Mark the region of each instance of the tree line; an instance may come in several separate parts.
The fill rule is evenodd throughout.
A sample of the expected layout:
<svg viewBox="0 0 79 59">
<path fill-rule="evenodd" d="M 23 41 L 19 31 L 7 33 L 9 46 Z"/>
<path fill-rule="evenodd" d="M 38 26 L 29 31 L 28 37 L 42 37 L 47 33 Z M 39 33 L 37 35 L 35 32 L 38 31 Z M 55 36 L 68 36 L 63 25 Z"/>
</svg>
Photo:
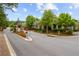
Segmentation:
<svg viewBox="0 0 79 59">
<path fill-rule="evenodd" d="M 75 27 L 76 23 L 77 23 L 79 22 L 70 15 L 71 14 L 65 13 L 61 13 L 58 17 L 51 11 L 53 10 L 45 10 L 41 18 L 40 19 L 33 17 L 35 16 L 30 15 L 26 17 L 26 26 L 31 29 L 35 26 L 39 26 L 39 30 L 40 29 L 46 32 L 47 34 L 50 28 L 52 30 L 57 30 L 58 32 L 62 31 L 67 32 L 68 31 L 73 32 L 74 31 L 76 26 Z M 35 25 L 34 26 L 34 24 L 35 24 Z"/>
</svg>

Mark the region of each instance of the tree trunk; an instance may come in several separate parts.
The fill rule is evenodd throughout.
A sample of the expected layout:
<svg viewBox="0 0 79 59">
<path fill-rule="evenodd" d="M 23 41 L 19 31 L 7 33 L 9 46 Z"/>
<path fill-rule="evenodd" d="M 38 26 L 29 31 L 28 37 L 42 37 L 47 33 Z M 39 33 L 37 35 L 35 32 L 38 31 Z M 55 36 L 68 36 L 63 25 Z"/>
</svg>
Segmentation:
<svg viewBox="0 0 79 59">
<path fill-rule="evenodd" d="M 65 32 L 67 32 L 67 26 L 65 26 Z"/>
<path fill-rule="evenodd" d="M 60 30 L 58 30 L 58 35 L 60 35 Z M 57 24 L 56 28 L 59 29 L 58 25 Z"/>
<path fill-rule="evenodd" d="M 51 27 L 51 30 L 53 30 L 53 24 Z"/>
<path fill-rule="evenodd" d="M 58 25 L 56 25 L 56 29 L 58 29 Z"/>
<path fill-rule="evenodd" d="M 48 35 L 48 26 L 46 26 L 46 32 Z"/>
<path fill-rule="evenodd" d="M 42 30 L 44 30 L 44 26 L 42 25 L 41 29 L 42 27 Z"/>
</svg>

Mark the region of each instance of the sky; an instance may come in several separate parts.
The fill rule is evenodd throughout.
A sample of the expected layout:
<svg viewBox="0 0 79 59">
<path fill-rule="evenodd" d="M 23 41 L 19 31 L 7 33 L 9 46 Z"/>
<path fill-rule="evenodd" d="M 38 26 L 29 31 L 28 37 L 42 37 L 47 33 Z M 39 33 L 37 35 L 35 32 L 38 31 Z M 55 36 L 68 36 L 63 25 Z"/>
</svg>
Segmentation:
<svg viewBox="0 0 79 59">
<path fill-rule="evenodd" d="M 43 14 L 44 10 L 48 10 L 48 9 L 52 10 L 53 13 L 58 16 L 59 14 L 64 13 L 68 13 L 73 17 L 71 18 L 76 18 L 74 19 L 79 20 L 79 4 L 77 3 L 19 3 L 17 8 L 13 8 L 11 9 L 15 12 L 13 12 L 10 10 L 6 9 L 5 12 L 7 14 L 9 14 L 7 16 L 10 21 L 17 21 L 18 17 L 20 19 L 18 20 L 25 21 L 27 16 L 30 15 L 32 15 L 38 18 L 42 18 L 41 17 Z"/>
</svg>

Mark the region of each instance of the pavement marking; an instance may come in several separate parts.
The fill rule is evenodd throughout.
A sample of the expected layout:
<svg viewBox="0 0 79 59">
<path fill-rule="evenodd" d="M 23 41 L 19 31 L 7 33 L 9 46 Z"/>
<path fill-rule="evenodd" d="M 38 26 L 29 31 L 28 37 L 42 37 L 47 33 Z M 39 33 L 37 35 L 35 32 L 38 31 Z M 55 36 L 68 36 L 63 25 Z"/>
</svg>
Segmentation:
<svg viewBox="0 0 79 59">
<path fill-rule="evenodd" d="M 17 34 L 16 35 L 23 39 L 27 41 L 32 41 L 32 38 L 31 37 L 25 38 Z"/>
<path fill-rule="evenodd" d="M 11 56 L 16 56 L 16 54 L 9 41 L 5 33 L 4 36 L 4 37 L 9 50 Z"/>
</svg>

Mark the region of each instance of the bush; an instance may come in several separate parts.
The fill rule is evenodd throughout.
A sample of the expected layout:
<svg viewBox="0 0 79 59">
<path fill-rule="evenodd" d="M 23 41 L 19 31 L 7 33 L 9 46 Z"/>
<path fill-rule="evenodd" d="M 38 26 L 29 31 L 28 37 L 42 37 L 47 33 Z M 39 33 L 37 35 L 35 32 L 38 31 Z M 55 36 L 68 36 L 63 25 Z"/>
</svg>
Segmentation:
<svg viewBox="0 0 79 59">
<path fill-rule="evenodd" d="M 66 34 L 71 35 L 72 35 L 73 31 L 74 30 L 68 30 L 66 33 Z"/>
<path fill-rule="evenodd" d="M 13 29 L 14 28 L 10 27 L 10 31 L 13 31 Z"/>
<path fill-rule="evenodd" d="M 53 29 L 54 32 L 59 32 L 57 31 L 63 32 L 65 30 L 60 28 L 58 29 Z"/>
<path fill-rule="evenodd" d="M 57 29 L 53 29 L 54 32 L 57 32 L 59 30 Z"/>
<path fill-rule="evenodd" d="M 43 31 L 41 29 L 37 29 L 34 31 L 42 33 Z"/>
</svg>

